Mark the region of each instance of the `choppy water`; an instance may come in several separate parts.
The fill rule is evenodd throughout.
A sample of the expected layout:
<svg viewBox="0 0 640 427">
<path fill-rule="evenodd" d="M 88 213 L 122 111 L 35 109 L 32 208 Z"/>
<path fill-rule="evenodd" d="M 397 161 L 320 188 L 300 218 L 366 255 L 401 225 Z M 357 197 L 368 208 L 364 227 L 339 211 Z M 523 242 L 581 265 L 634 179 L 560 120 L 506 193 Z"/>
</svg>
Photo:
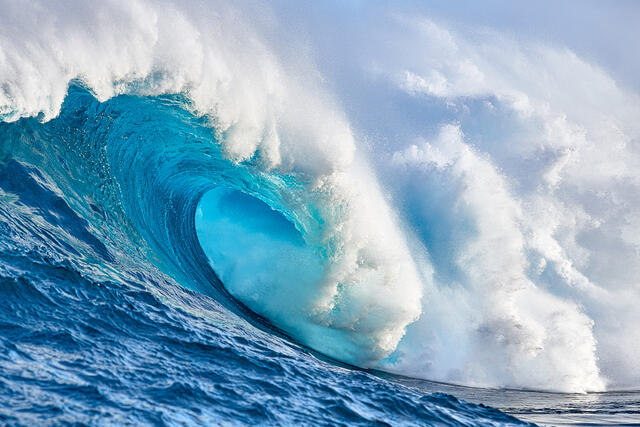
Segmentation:
<svg viewBox="0 0 640 427">
<path fill-rule="evenodd" d="M 633 41 L 635 6 L 621 2 L 614 7 L 593 4 L 555 9 L 554 19 L 580 14 L 604 35 L 596 43 L 584 28 L 578 38 L 557 22 L 530 12 L 531 26 L 513 27 L 522 13 L 499 1 L 480 14 L 438 3 L 333 2 L 321 3 L 200 0 L 183 4 L 162 0 L 15 3 L 0 1 L 0 422 L 10 425 L 71 424 L 442 424 L 634 424 L 639 418 L 640 288 L 640 215 L 640 103 L 632 55 L 623 67 L 609 56 Z"/>
<path fill-rule="evenodd" d="M 638 425 L 640 417 L 640 393 L 636 391 L 578 394 L 553 393 L 516 390 L 493 390 L 455 386 L 404 378 L 393 378 L 402 384 L 424 392 L 431 392 L 452 394 L 464 400 L 497 408 L 522 420 L 540 425 Z"/>
</svg>

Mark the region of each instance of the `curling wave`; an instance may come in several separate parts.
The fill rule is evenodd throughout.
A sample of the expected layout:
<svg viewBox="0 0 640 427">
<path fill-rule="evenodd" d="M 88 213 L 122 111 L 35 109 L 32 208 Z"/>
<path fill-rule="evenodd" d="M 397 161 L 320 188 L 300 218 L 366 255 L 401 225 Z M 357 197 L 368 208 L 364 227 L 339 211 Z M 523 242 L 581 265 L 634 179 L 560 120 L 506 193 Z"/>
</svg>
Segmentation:
<svg viewBox="0 0 640 427">
<path fill-rule="evenodd" d="M 4 4 L 0 77 L 0 112 L 5 150 L 21 161 L 10 168 L 36 164 L 56 183 L 62 198 L 89 223 L 71 231 L 72 238 L 91 248 L 90 264 L 146 259 L 188 288 L 210 295 L 234 312 L 272 331 L 346 363 L 417 377 L 471 385 L 585 392 L 640 386 L 640 368 L 634 360 L 637 346 L 639 247 L 634 227 L 640 224 L 637 212 L 640 102 L 635 94 L 621 90 L 608 74 L 568 51 L 506 40 L 490 32 L 468 38 L 424 16 L 371 14 L 347 31 L 355 45 L 332 43 L 331 36 L 309 35 L 303 49 L 277 30 L 283 7 L 262 14 L 245 5 L 195 4 L 181 8 L 162 2 L 113 2 L 89 7 L 77 3 L 77 15 L 69 16 L 49 3 L 36 3 L 30 12 Z M 363 29 L 376 27 L 381 40 L 361 41 Z M 338 72 L 325 69 L 338 58 L 343 64 Z M 589 89 L 572 79 L 577 74 Z"/>
</svg>

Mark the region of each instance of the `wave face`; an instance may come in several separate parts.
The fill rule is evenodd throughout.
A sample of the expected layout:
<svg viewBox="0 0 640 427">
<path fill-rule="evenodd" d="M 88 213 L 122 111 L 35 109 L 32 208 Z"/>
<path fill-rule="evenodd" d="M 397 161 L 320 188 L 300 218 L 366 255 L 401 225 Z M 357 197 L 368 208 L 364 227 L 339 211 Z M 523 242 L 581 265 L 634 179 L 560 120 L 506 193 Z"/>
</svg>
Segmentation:
<svg viewBox="0 0 640 427">
<path fill-rule="evenodd" d="M 201 2 L 180 6 L 161 1 L 107 2 L 90 7 L 71 0 L 66 7 L 35 1 L 29 9 L 6 2 L 0 22 L 0 104 L 2 265 L 5 363 L 17 372 L 19 363 L 43 363 L 38 351 L 50 355 L 52 377 L 61 363 L 70 372 L 67 387 L 87 388 L 78 366 L 104 363 L 103 385 L 111 381 L 114 362 L 88 349 L 94 334 L 127 367 L 155 360 L 149 349 L 154 347 L 176 372 L 163 372 L 163 387 L 215 403 L 234 392 L 219 385 L 221 367 L 237 363 L 243 377 L 252 358 L 312 394 L 318 385 L 301 378 L 329 375 L 336 386 L 346 377 L 391 394 L 427 417 L 448 417 L 437 396 L 423 398 L 360 372 L 346 372 L 305 354 L 298 344 L 346 364 L 414 377 L 467 385 L 576 392 L 640 387 L 638 309 L 640 195 L 640 101 L 633 88 L 625 90 L 610 73 L 565 48 L 538 44 L 486 30 L 458 31 L 446 21 L 446 8 L 433 13 L 408 5 L 392 14 L 380 4 L 312 6 L 314 19 L 288 4 Z M 120 408 L 126 395 L 112 390 L 137 386 L 140 373 L 134 370 L 114 388 L 86 390 Z M 511 421 L 498 413 L 454 401 L 456 415 Z M 181 361 L 212 378 L 208 383 L 186 384 L 171 376 L 184 369 Z M 374 409 L 349 407 L 340 409 L 365 422 Z M 46 345 L 51 334 L 68 344 L 68 354 Z M 264 421 L 299 421 L 293 406 L 284 420 L 270 411 Z M 145 397 L 155 402 L 163 391 L 149 389 Z M 206 416 L 233 416 L 218 407 Z M 380 411 L 399 412 L 396 401 Z M 61 323 L 72 319 L 78 326 L 66 330 Z M 71 357 L 72 352 L 85 352 L 84 362 Z M 205 366 L 186 359 L 194 353 Z"/>
<path fill-rule="evenodd" d="M 521 422 L 499 411 L 458 400 L 452 396 L 438 393 L 428 395 L 361 371 L 349 369 L 315 357 L 288 336 L 229 295 L 203 253 L 195 229 L 196 208 L 204 192 L 209 197 L 221 188 L 240 188 L 258 181 L 246 170 L 224 159 L 208 126 L 187 111 L 182 98 L 120 96 L 101 104 L 82 86 L 72 85 L 57 118 L 43 124 L 34 118 L 0 124 L 2 163 L 0 170 L 0 224 L 3 231 L 0 243 L 0 364 L 3 374 L 0 421 L 11 424 L 60 422 L 107 423 L 139 425 L 237 423 L 240 419 L 257 423 L 334 425 L 346 422 L 366 425 L 371 422 L 408 423 L 420 418 L 423 423 L 516 425 Z M 254 219 L 285 237 L 292 223 L 268 213 Z"/>
</svg>

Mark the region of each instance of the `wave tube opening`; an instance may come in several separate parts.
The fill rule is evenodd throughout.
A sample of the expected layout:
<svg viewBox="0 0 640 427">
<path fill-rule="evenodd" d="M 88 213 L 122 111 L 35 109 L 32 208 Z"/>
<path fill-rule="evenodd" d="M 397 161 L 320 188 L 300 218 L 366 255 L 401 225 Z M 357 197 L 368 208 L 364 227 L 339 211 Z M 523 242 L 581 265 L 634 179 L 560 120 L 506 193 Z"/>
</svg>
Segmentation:
<svg viewBox="0 0 640 427">
<path fill-rule="evenodd" d="M 229 292 L 259 314 L 267 315 L 278 325 L 288 324 L 287 317 L 294 315 L 307 295 L 323 277 L 325 268 L 321 257 L 308 247 L 296 226 L 281 213 L 259 199 L 236 189 L 222 186 L 208 191 L 199 202 L 196 214 L 196 231 L 202 247 L 211 265 Z"/>
</svg>

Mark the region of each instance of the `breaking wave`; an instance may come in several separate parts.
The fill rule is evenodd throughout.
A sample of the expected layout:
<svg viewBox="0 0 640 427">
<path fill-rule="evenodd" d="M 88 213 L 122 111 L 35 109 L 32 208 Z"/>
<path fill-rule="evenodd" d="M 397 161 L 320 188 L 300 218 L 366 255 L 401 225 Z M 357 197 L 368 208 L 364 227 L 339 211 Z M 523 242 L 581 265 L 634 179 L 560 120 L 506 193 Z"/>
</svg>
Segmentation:
<svg viewBox="0 0 640 427">
<path fill-rule="evenodd" d="M 58 242 L 65 255 L 78 246 L 87 249 L 73 256 L 86 267 L 103 271 L 135 263 L 152 264 L 187 288 L 207 294 L 252 323 L 345 363 L 409 376 L 467 385 L 580 392 L 640 386 L 639 344 L 640 210 L 640 104 L 633 90 L 623 90 L 608 73 L 567 49 L 507 38 L 486 30 L 467 34 L 424 14 L 385 13 L 374 5 L 367 14 L 339 5 L 342 18 L 332 22 L 318 10 L 326 32 L 320 35 L 296 13 L 278 3 L 269 9 L 252 2 L 176 5 L 163 2 L 112 1 L 99 4 L 68 2 L 68 10 L 47 2 L 34 2 L 32 9 L 3 1 L 0 38 L 0 129 L 6 161 L 1 187 L 7 195 L 31 180 L 46 186 L 70 207 L 44 214 L 48 223 L 64 229 L 68 240 Z M 349 43 L 339 43 L 334 28 L 343 28 Z M 288 34 L 281 31 L 287 19 L 293 24 Z"/>
</svg>

